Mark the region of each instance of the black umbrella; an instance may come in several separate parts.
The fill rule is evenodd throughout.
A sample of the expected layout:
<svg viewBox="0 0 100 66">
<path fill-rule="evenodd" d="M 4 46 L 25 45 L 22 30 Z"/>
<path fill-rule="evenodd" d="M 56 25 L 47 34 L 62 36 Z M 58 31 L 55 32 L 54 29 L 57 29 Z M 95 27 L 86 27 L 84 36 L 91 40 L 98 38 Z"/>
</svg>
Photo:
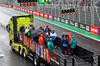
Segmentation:
<svg viewBox="0 0 100 66">
<path fill-rule="evenodd" d="M 38 34 L 43 34 L 43 31 L 39 29 L 35 29 L 37 30 L 33 30 L 31 33 L 31 36 L 34 37 L 38 37 L 40 35 Z"/>
</svg>

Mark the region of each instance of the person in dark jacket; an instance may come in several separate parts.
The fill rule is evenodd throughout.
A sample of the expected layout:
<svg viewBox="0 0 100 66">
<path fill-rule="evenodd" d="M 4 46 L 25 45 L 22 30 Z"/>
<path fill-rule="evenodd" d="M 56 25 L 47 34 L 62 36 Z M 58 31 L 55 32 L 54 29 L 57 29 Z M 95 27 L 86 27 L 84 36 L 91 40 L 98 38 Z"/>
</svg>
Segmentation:
<svg viewBox="0 0 100 66">
<path fill-rule="evenodd" d="M 74 54 L 74 50 L 76 46 L 77 42 L 77 39 L 73 36 L 72 35 L 72 39 L 70 43 L 71 47 L 71 56 L 75 55 Z"/>
<path fill-rule="evenodd" d="M 24 25 L 20 27 L 20 32 L 24 34 L 25 30 L 25 26 Z"/>
<path fill-rule="evenodd" d="M 44 35 L 44 45 L 47 49 L 47 44 L 49 37 L 46 35 Z"/>
<path fill-rule="evenodd" d="M 62 39 L 62 54 L 65 55 L 66 55 L 66 51 L 68 56 L 68 40 L 66 36 L 65 38 L 65 34 Z"/>
<path fill-rule="evenodd" d="M 33 24 L 30 24 L 29 28 L 27 28 L 31 31 L 35 30 L 35 28 Z"/>
<path fill-rule="evenodd" d="M 40 25 L 39 29 L 43 31 L 44 33 L 44 27 L 43 29 L 42 25 Z"/>
<path fill-rule="evenodd" d="M 54 48 L 54 46 L 52 42 L 52 38 L 50 38 L 47 44 L 47 46 L 49 50 L 53 50 Z"/>
<path fill-rule="evenodd" d="M 45 30 L 46 35 L 50 35 L 51 30 L 47 24 Z"/>
</svg>

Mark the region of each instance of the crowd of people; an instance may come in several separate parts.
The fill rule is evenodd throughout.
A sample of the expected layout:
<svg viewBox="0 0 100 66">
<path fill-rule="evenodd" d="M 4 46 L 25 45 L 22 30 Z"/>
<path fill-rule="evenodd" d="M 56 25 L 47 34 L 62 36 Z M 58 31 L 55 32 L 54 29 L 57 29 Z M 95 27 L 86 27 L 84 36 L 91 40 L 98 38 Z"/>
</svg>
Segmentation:
<svg viewBox="0 0 100 66">
<path fill-rule="evenodd" d="M 48 25 L 44 26 L 47 28 L 44 29 L 42 25 L 40 25 L 39 30 L 42 30 L 40 31 L 42 32 L 38 33 L 38 37 L 37 35 L 36 38 L 32 36 L 31 32 L 32 33 L 35 29 L 36 30 L 34 26 L 32 25 L 34 24 L 31 24 L 27 27 L 24 26 L 24 25 L 20 27 L 20 32 L 31 38 L 33 40 L 35 40 L 40 43 L 38 44 L 42 44 L 41 45 L 46 47 L 47 48 L 52 51 L 53 51 L 55 47 L 56 50 L 57 46 L 61 46 L 60 47 L 62 50 L 62 55 L 66 56 L 67 55 L 71 56 L 71 58 L 74 54 L 74 50 L 77 43 L 77 40 L 73 35 L 72 38 L 70 34 L 63 34 L 61 40 L 57 35 L 57 34 L 54 29 L 51 30 Z"/>
</svg>

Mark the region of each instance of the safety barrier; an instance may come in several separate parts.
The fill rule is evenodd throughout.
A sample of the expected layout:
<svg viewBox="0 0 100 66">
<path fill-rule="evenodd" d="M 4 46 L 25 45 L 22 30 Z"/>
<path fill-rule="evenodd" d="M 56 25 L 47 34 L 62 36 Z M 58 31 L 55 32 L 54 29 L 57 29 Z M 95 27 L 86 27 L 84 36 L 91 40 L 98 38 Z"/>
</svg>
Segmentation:
<svg viewBox="0 0 100 66">
<path fill-rule="evenodd" d="M 12 8 L 17 10 L 25 12 L 31 14 L 42 17 L 47 19 L 56 21 L 61 22 L 67 25 L 73 26 L 77 28 L 82 29 L 86 31 L 90 32 L 97 35 L 100 35 L 100 28 L 90 25 L 79 22 L 67 19 L 55 16 L 53 16 L 53 15 L 41 12 L 31 10 L 19 7 L 10 5 L 2 4 L 0 4 L 0 6 Z"/>
</svg>

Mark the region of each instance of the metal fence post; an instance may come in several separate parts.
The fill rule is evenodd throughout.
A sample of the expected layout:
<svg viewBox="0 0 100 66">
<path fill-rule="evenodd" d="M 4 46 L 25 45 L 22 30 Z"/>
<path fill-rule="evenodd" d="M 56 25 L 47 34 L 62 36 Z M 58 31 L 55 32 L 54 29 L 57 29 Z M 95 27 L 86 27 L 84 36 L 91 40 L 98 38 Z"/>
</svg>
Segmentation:
<svg viewBox="0 0 100 66">
<path fill-rule="evenodd" d="M 87 23 L 87 19 L 86 12 L 86 0 L 85 1 L 85 23 Z"/>
<path fill-rule="evenodd" d="M 80 1 L 78 1 L 79 13 L 79 23 L 80 21 Z"/>
</svg>

